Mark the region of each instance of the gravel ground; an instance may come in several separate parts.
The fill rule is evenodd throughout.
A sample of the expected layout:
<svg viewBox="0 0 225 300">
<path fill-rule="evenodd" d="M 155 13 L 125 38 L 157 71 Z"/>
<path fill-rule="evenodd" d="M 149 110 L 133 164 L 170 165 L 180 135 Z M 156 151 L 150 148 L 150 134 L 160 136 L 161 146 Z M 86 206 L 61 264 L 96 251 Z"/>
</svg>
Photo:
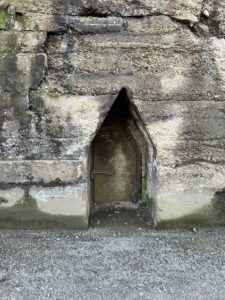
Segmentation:
<svg viewBox="0 0 225 300">
<path fill-rule="evenodd" d="M 97 216 L 93 219 L 91 228 L 86 231 L 43 231 L 32 230 L 26 231 L 20 230 L 16 231 L 0 230 L 0 300 L 55 299 L 111 299 L 219 299 L 225 299 L 225 228 L 209 228 L 199 229 L 195 232 L 184 230 L 157 230 L 152 228 L 137 213 L 128 215 L 120 211 L 108 212 L 107 217 Z"/>
</svg>

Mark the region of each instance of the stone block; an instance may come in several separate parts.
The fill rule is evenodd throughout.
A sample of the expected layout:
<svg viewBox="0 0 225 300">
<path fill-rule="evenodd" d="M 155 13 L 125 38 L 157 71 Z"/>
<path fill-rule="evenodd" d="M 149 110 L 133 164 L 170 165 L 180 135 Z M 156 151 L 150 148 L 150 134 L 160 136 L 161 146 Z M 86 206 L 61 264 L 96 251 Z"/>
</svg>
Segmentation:
<svg viewBox="0 0 225 300">
<path fill-rule="evenodd" d="M 196 220 L 199 220 L 200 224 L 203 218 L 207 222 L 209 223 L 213 220 L 210 220 L 210 215 L 213 210 L 212 201 L 213 197 L 213 193 L 204 191 L 194 190 L 189 190 L 189 191 L 178 193 L 180 192 L 174 192 L 163 194 L 158 194 L 156 219 L 155 222 L 159 224 L 164 221 L 174 221 L 179 220 L 184 223 L 189 219 L 189 224 L 191 224 L 193 216 L 196 216 Z"/>
<path fill-rule="evenodd" d="M 82 183 L 77 184 L 64 186 L 58 186 L 45 188 L 43 187 L 33 187 L 30 191 L 30 195 L 36 200 L 38 209 L 42 212 L 57 216 L 61 215 L 68 216 L 87 216 L 89 204 L 87 200 L 88 198 L 87 189 L 87 185 Z"/>
</svg>

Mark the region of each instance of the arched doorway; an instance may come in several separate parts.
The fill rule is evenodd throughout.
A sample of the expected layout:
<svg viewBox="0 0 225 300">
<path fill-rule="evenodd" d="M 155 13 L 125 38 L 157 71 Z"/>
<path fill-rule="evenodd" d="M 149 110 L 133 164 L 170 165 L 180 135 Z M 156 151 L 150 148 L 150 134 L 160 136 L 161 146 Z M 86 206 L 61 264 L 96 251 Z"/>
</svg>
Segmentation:
<svg viewBox="0 0 225 300">
<path fill-rule="evenodd" d="M 90 150 L 90 176 L 91 198 L 91 208 L 92 212 L 105 207 L 112 207 L 117 204 L 125 207 L 130 206 L 137 207 L 141 201 L 145 203 L 153 215 L 154 197 L 154 170 L 153 166 L 154 156 L 154 148 L 150 140 L 142 122 L 134 106 L 130 101 L 125 89 L 122 89 L 101 126 L 92 142 Z"/>
</svg>

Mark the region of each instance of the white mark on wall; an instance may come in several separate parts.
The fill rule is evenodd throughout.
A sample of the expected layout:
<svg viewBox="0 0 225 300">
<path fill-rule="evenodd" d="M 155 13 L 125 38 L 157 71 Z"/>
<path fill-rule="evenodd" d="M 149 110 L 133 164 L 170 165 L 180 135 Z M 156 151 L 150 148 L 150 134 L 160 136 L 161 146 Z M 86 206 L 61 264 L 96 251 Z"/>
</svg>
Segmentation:
<svg viewBox="0 0 225 300">
<path fill-rule="evenodd" d="M 83 197 L 84 189 L 84 187 L 82 186 L 68 186 L 66 187 L 56 187 L 49 189 L 42 190 L 38 192 L 37 192 L 35 196 L 37 201 L 44 203 L 48 203 L 50 199 L 58 198 L 62 198 L 64 199 L 74 197 L 75 199 L 79 199 Z"/>
<path fill-rule="evenodd" d="M 169 75 L 171 74 L 166 74 L 161 77 L 161 82 L 162 92 L 165 94 L 170 94 L 179 90 L 186 84 L 186 78 L 183 76 L 179 74 Z"/>
</svg>

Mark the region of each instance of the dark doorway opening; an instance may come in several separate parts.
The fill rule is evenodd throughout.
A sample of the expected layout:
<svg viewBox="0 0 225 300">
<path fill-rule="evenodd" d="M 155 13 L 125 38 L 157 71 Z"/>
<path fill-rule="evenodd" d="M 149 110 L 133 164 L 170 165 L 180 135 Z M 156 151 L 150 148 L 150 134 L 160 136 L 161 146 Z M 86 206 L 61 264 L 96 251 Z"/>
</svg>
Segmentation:
<svg viewBox="0 0 225 300">
<path fill-rule="evenodd" d="M 142 123 L 134 106 L 130 101 L 128 97 L 125 89 L 122 89 L 101 126 L 92 142 L 90 150 L 90 178 L 91 200 L 91 211 L 92 213 L 101 209 L 116 207 L 137 208 L 140 203 L 145 204 L 152 212 L 153 200 L 153 179 L 152 165 L 154 150 Z"/>
</svg>

